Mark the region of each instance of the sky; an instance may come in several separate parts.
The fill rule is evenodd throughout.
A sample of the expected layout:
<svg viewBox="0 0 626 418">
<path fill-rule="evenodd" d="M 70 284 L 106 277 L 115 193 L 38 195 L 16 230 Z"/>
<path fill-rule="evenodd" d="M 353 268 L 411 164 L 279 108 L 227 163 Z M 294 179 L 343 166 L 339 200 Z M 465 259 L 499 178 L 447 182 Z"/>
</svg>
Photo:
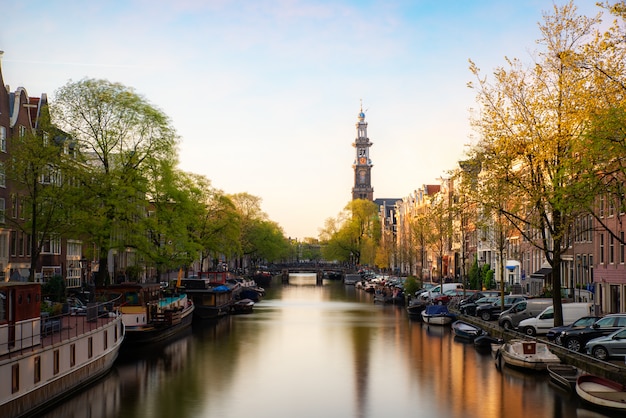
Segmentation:
<svg viewBox="0 0 626 418">
<path fill-rule="evenodd" d="M 463 158 L 468 146 L 477 141 L 470 124 L 472 111 L 477 108 L 476 92 L 466 86 L 475 79 L 468 69 L 470 58 L 487 78 L 510 57 L 531 63 L 543 15 L 565 1 L 533 0 L 371 0 L 130 0 L 86 1 L 62 0 L 22 0 L 1 3 L 0 46 L 4 81 L 12 91 L 24 86 L 29 96 L 38 97 L 45 93 L 53 103 L 56 90 L 69 82 L 87 78 L 104 79 L 128 86 L 165 113 L 179 136 L 179 169 L 208 177 L 213 186 L 229 194 L 246 192 L 262 199 L 261 209 L 292 238 L 317 237 L 327 218 L 335 218 L 351 200 L 357 117 L 362 104 L 368 126 L 374 198 L 405 198 L 425 184 L 436 184 Z M 599 12 L 594 0 L 577 0 L 579 13 L 591 16 Z"/>
</svg>

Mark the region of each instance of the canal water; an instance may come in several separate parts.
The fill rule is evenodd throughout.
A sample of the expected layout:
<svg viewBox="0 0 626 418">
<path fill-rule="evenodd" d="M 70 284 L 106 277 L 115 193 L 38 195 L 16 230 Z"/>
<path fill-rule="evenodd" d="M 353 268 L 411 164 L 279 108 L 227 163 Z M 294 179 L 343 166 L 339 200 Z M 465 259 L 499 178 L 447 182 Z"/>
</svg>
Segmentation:
<svg viewBox="0 0 626 418">
<path fill-rule="evenodd" d="M 471 418 L 475 417 L 540 418 L 601 417 L 610 415 L 595 412 L 582 405 L 576 397 L 551 384 L 546 374 L 527 373 L 507 368 L 497 370 L 490 355 L 477 352 L 472 345 L 455 339 L 448 327 L 428 326 L 416 320 L 410 320 L 402 307 L 373 304 L 372 295 L 335 281 L 324 281 L 323 285 L 316 285 L 315 275 L 292 274 L 288 286 L 275 281 L 252 314 L 228 317 L 216 322 L 193 327 L 183 336 L 161 347 L 155 347 L 120 357 L 110 374 L 44 414 L 45 418 L 200 418 L 286 417 L 303 418 L 371 418 L 378 417 Z"/>
</svg>

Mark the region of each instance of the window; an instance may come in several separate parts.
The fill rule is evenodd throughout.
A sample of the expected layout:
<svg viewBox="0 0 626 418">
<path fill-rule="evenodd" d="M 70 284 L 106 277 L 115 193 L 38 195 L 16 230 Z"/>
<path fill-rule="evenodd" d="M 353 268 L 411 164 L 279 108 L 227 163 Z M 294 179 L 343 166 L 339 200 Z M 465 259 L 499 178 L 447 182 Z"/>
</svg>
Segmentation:
<svg viewBox="0 0 626 418">
<path fill-rule="evenodd" d="M 55 375 L 59 373 L 60 367 L 60 363 L 59 350 L 54 350 L 53 355 L 53 372 Z"/>
<path fill-rule="evenodd" d="M 10 231 L 10 252 L 11 256 L 16 256 L 17 254 L 17 232 L 15 231 Z"/>
<path fill-rule="evenodd" d="M 608 202 L 608 216 L 610 217 L 614 216 L 615 212 L 615 203 L 613 198 L 610 198 Z"/>
<path fill-rule="evenodd" d="M 75 344 L 71 344 L 70 347 L 70 367 L 74 367 L 75 366 L 76 358 L 76 353 Z"/>
<path fill-rule="evenodd" d="M 16 194 L 12 194 L 11 197 L 11 208 L 12 212 L 11 216 L 15 219 L 19 218 L 18 217 L 18 205 L 17 200 L 18 198 Z"/>
<path fill-rule="evenodd" d="M 61 254 L 61 241 L 59 237 L 52 237 L 48 239 L 46 239 L 43 243 L 41 253 L 44 254 L 53 254 L 57 255 Z"/>
<path fill-rule="evenodd" d="M 16 364 L 12 366 L 12 393 L 15 393 L 19 391 L 19 364 Z"/>
<path fill-rule="evenodd" d="M 611 234 L 610 236 L 609 243 L 609 262 L 610 264 L 614 264 L 615 260 L 614 255 L 614 246 L 615 248 L 614 241 L 614 235 Z"/>
<path fill-rule="evenodd" d="M 92 358 L 93 356 L 93 337 L 89 337 L 88 340 L 88 358 Z"/>
<path fill-rule="evenodd" d="M 2 152 L 6 152 L 6 137 L 7 139 L 6 133 L 6 129 L 4 126 L 0 126 L 0 151 Z"/>
<path fill-rule="evenodd" d="M 0 163 L 0 187 L 6 187 L 6 172 L 5 167 L 3 163 Z"/>
<path fill-rule="evenodd" d="M 106 351 L 108 348 L 108 332 L 106 329 L 103 334 L 103 349 Z"/>
<path fill-rule="evenodd" d="M 19 256 L 24 256 L 25 254 L 24 248 L 25 246 L 24 233 L 20 231 L 19 230 L 18 243 L 18 248 Z"/>
<path fill-rule="evenodd" d="M 600 196 L 599 199 L 599 217 L 602 218 L 604 217 L 605 205 L 605 198 L 604 196 Z"/>
<path fill-rule="evenodd" d="M 25 127 L 21 125 L 19 127 L 19 135 L 20 137 L 24 137 L 26 134 L 26 127 Z"/>
<path fill-rule="evenodd" d="M 4 198 L 0 198 L 0 223 L 5 223 L 5 200 Z"/>
<path fill-rule="evenodd" d="M 600 234 L 600 264 L 604 264 L 605 260 L 604 247 L 604 234 Z"/>
<path fill-rule="evenodd" d="M 624 240 L 625 236 L 623 230 L 620 234 L 620 258 L 619 262 L 622 264 L 624 264 L 625 260 L 625 251 Z"/>
<path fill-rule="evenodd" d="M 82 255 L 82 243 L 79 241 L 72 240 L 68 240 L 67 245 L 67 256 L 74 256 L 80 258 Z"/>
<path fill-rule="evenodd" d="M 40 382 L 41 378 L 41 360 L 40 356 L 36 356 L 34 359 L 34 383 L 36 383 Z"/>
</svg>

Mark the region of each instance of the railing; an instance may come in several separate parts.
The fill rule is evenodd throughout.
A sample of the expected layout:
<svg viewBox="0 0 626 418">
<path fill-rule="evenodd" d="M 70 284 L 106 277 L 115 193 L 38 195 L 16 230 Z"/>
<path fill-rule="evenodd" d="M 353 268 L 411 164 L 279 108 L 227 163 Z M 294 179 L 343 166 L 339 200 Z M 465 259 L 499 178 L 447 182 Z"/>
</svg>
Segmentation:
<svg viewBox="0 0 626 418">
<path fill-rule="evenodd" d="M 57 344 L 95 330 L 116 319 L 118 315 L 117 310 L 107 309 L 114 305 L 110 302 L 88 305 L 88 312 L 81 314 L 68 313 L 49 317 L 46 313 L 42 313 L 41 317 L 23 321 L 14 325 L 5 325 L 0 328 L 0 358 L 16 356 L 40 348 Z M 9 335 L 15 336 L 10 340 Z M 96 312 L 95 316 L 89 313 Z"/>
</svg>

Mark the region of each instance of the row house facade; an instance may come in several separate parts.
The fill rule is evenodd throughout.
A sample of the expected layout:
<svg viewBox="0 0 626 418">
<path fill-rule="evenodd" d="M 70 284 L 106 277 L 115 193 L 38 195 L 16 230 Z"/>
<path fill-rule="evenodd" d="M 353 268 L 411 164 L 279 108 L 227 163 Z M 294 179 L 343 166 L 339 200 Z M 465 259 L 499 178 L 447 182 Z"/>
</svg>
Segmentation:
<svg viewBox="0 0 626 418">
<path fill-rule="evenodd" d="M 479 208 L 469 208 L 469 214 L 459 209 L 451 211 L 453 215 L 451 233 L 443 256 L 439 259 L 431 247 L 421 245 L 417 237 L 419 230 L 417 220 L 428 212 L 433 202 L 459 203 L 462 198 L 462 190 L 456 190 L 455 180 L 442 178 L 439 185 L 425 185 L 396 203 L 397 229 L 396 239 L 397 255 L 396 264 L 402 273 L 414 275 L 424 281 L 455 280 L 466 282 L 469 267 L 475 262 L 480 266 L 487 264 L 494 272 L 495 286 L 499 288 L 502 280 L 509 291 L 520 292 L 533 296 L 541 294 L 553 280 L 551 267 L 547 262 L 543 251 L 535 247 L 517 231 L 499 228 L 496 219 L 476 219 L 480 213 Z M 560 279 L 564 298 L 574 301 L 591 302 L 595 305 L 597 314 L 626 312 L 626 252 L 624 227 L 625 213 L 607 199 L 599 197 L 596 218 L 591 214 L 580 216 L 571 230 L 570 237 L 562 257 Z"/>
<path fill-rule="evenodd" d="M 0 124 L 0 281 L 26 281 L 30 277 L 32 236 L 17 226 L 25 222 L 23 191 L 19 185 L 7 180 L 5 168 L 11 156 L 13 144 L 12 140 L 38 131 L 43 112 L 47 111 L 47 97 L 45 93 L 38 97 L 30 97 L 22 86 L 13 91 L 5 84 L 2 73 L 2 51 L 0 51 L 0 87 Z M 80 288 L 85 276 L 88 263 L 83 255 L 83 242 L 78 239 L 56 237 L 46 240 L 42 250 L 37 269 L 34 273 L 35 280 L 44 282 L 49 278 L 55 276 L 64 277 L 67 288 Z M 48 178 L 41 178 L 42 185 L 51 183 L 55 180 Z"/>
<path fill-rule="evenodd" d="M 432 201 L 442 190 L 442 185 L 423 185 L 408 196 L 396 202 L 396 228 L 395 243 L 396 253 L 393 266 L 400 274 L 413 275 L 425 282 L 435 281 L 447 275 L 448 264 L 440 261 L 434 251 L 429 248 L 426 242 L 423 220 L 429 209 Z M 440 265 L 444 265 L 443 272 L 439 272 Z"/>
</svg>

